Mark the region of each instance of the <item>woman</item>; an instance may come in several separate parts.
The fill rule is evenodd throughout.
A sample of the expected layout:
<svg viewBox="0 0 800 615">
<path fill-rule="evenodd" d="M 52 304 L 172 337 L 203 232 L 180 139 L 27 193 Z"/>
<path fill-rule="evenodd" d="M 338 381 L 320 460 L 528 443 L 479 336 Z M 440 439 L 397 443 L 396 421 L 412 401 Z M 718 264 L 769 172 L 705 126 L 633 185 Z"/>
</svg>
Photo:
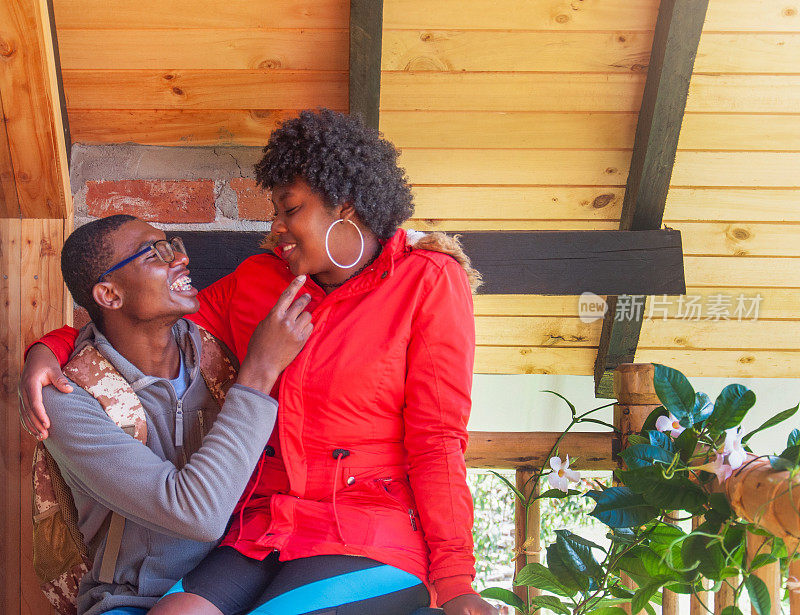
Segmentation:
<svg viewBox="0 0 800 615">
<path fill-rule="evenodd" d="M 300 113 L 273 132 L 255 174 L 261 187 L 271 189 L 275 212 L 271 233 L 274 253 L 249 257 L 236 271 L 200 293 L 201 309 L 191 318 L 226 343 L 237 356 L 244 357 L 250 335 L 294 275 L 307 274 L 314 333 L 296 360 L 284 371 L 277 392 L 280 406 L 278 426 L 235 512 L 229 532 L 211 555 L 151 611 L 154 615 L 172 613 L 408 613 L 434 599 L 450 615 L 488 614 L 496 612 L 471 589 L 474 567 L 471 536 L 472 508 L 464 461 L 474 347 L 474 329 L 468 261 L 453 242 L 442 236 L 426 237 L 427 249 L 412 248 L 399 225 L 413 213 L 412 197 L 394 147 L 355 118 L 326 110 Z"/>
</svg>

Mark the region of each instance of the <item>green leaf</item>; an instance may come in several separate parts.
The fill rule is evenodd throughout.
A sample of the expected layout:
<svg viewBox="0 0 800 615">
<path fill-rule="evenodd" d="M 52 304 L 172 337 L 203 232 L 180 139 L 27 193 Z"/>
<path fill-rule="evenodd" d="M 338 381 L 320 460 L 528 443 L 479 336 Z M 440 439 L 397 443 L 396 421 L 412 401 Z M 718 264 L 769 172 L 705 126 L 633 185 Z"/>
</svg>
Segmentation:
<svg viewBox="0 0 800 615">
<path fill-rule="evenodd" d="M 556 498 L 562 499 L 573 495 L 577 495 L 581 493 L 577 490 L 571 489 L 566 492 L 562 491 L 559 489 L 549 489 L 536 497 L 535 499 Z"/>
<path fill-rule="evenodd" d="M 531 604 L 539 609 L 546 608 L 561 615 L 570 615 L 571 612 L 567 605 L 554 596 L 543 595 L 534 597 L 531 600 Z"/>
<path fill-rule="evenodd" d="M 620 607 L 614 606 L 602 606 L 597 608 L 590 611 L 587 615 L 627 615 L 626 611 Z"/>
<path fill-rule="evenodd" d="M 498 587 L 491 587 L 483 590 L 479 593 L 482 597 L 500 601 L 518 610 L 522 613 L 527 612 L 526 606 L 520 597 L 506 589 Z"/>
<path fill-rule="evenodd" d="M 764 581 L 752 574 L 745 577 L 744 582 L 746 588 L 750 599 L 751 605 L 759 615 L 770 615 L 771 602 L 768 589 Z"/>
<path fill-rule="evenodd" d="M 757 433 L 770 428 L 794 416 L 800 408 L 800 403 L 794 407 L 780 412 L 767 420 L 754 430 L 746 434 L 741 440 L 744 445 L 751 437 Z"/>
<path fill-rule="evenodd" d="M 658 406 L 648 415 L 643 424 L 641 432 L 643 434 L 647 432 L 647 431 L 656 430 L 655 424 L 659 416 L 667 416 L 668 412 L 664 406 Z"/>
<path fill-rule="evenodd" d="M 658 554 L 651 549 L 643 546 L 639 546 L 632 549 L 618 561 L 618 566 L 636 580 L 637 584 L 641 587 L 657 580 L 663 583 L 673 580 L 679 580 L 676 572 L 669 567 Z"/>
<path fill-rule="evenodd" d="M 713 412 L 707 421 L 706 425 L 720 431 L 726 430 L 738 426 L 751 407 L 755 404 L 756 398 L 754 393 L 741 384 L 732 384 L 725 387 L 715 402 Z"/>
<path fill-rule="evenodd" d="M 628 447 L 620 453 L 627 466 L 632 469 L 652 466 L 656 461 L 667 465 L 671 464 L 674 458 L 674 454 L 660 447 L 646 444 L 641 444 Z"/>
<path fill-rule="evenodd" d="M 590 515 L 612 528 L 620 528 L 637 526 L 656 517 L 659 511 L 652 506 L 647 504 L 640 494 L 635 493 L 626 487 L 611 487 L 600 492 L 594 491 L 585 494 L 595 500 L 596 505 Z"/>
<path fill-rule="evenodd" d="M 697 446 L 698 438 L 698 432 L 693 428 L 687 428 L 676 438 L 674 443 L 675 447 L 679 452 L 682 460 L 687 461 L 694 453 Z"/>
<path fill-rule="evenodd" d="M 692 412 L 693 420 L 693 424 L 701 423 L 707 419 L 711 414 L 713 410 L 713 404 L 707 394 L 699 391 L 695 396 L 695 403 Z"/>
<path fill-rule="evenodd" d="M 514 494 L 521 503 L 524 503 L 526 499 L 522 493 L 508 478 L 497 472 L 493 470 L 489 471 L 502 481 Z"/>
<path fill-rule="evenodd" d="M 631 611 L 632 615 L 636 615 L 644 609 L 645 604 L 649 603 L 651 598 L 663 584 L 661 581 L 653 581 L 638 589 L 635 594 L 631 602 Z"/>
<path fill-rule="evenodd" d="M 770 553 L 760 553 L 754 557 L 750 564 L 749 568 L 751 571 L 763 566 L 773 563 L 778 561 L 776 557 Z"/>
<path fill-rule="evenodd" d="M 769 456 L 769 460 L 772 468 L 776 471 L 788 471 L 797 467 L 799 465 L 787 459 L 782 456 Z"/>
<path fill-rule="evenodd" d="M 646 443 L 661 448 L 673 454 L 675 450 L 674 444 L 670 436 L 665 433 L 656 430 L 652 430 L 647 433 L 649 441 Z"/>
<path fill-rule="evenodd" d="M 616 598 L 618 598 L 626 600 L 630 600 L 635 593 L 626 587 L 618 585 L 611 585 L 607 587 L 609 593 Z"/>
<path fill-rule="evenodd" d="M 573 590 L 567 587 L 557 578 L 553 574 L 548 568 L 539 563 L 530 563 L 523 567 L 519 572 L 514 580 L 514 585 L 522 586 L 535 587 L 561 596 L 570 597 L 576 594 L 577 588 Z"/>
<path fill-rule="evenodd" d="M 586 592 L 590 590 L 593 584 L 588 575 L 584 574 L 576 568 L 574 561 L 570 560 L 564 561 L 557 544 L 553 543 L 546 548 L 546 555 L 547 567 L 560 582 L 570 589 L 574 589 Z"/>
<path fill-rule="evenodd" d="M 643 444 L 650 444 L 650 438 L 637 434 L 630 434 L 628 437 L 628 445 Z"/>
<path fill-rule="evenodd" d="M 793 429 L 790 433 L 787 439 L 787 447 L 791 447 L 800 444 L 800 429 Z"/>
<path fill-rule="evenodd" d="M 593 556 L 592 551 L 593 547 L 600 548 L 598 546 L 586 541 L 566 530 L 556 530 L 556 546 L 562 561 L 573 570 L 598 581 L 602 574 L 602 569 L 600 565 Z"/>
<path fill-rule="evenodd" d="M 679 371 L 660 364 L 654 364 L 655 371 L 654 376 L 654 385 L 657 396 L 666 409 L 679 419 L 690 419 L 695 403 L 695 392 L 687 378 Z"/>
<path fill-rule="evenodd" d="M 652 483 L 642 494 L 645 500 L 650 504 L 664 510 L 685 510 L 689 512 L 694 512 L 707 503 L 707 495 L 703 489 L 686 477 L 676 477 L 662 483 Z"/>
<path fill-rule="evenodd" d="M 683 543 L 681 554 L 685 567 L 696 567 L 703 576 L 716 581 L 721 579 L 721 572 L 725 564 L 725 555 L 719 541 L 705 536 L 691 534 Z"/>
<path fill-rule="evenodd" d="M 743 615 L 742 611 L 736 606 L 727 606 L 722 610 L 720 615 Z"/>
</svg>

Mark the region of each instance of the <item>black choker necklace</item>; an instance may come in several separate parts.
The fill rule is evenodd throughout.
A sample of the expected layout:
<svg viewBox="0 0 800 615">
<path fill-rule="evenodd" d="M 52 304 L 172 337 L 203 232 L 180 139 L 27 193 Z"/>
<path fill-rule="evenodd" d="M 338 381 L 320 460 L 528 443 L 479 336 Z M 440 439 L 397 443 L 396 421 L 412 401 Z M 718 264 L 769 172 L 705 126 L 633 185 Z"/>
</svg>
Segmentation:
<svg viewBox="0 0 800 615">
<path fill-rule="evenodd" d="M 315 276 L 311 276 L 318 285 L 325 289 L 330 289 L 332 290 L 342 286 L 348 281 L 361 273 L 371 265 L 372 265 L 382 251 L 382 246 L 379 246 L 374 255 L 363 265 L 355 271 L 343 281 L 338 283 L 323 283 L 317 280 Z"/>
</svg>

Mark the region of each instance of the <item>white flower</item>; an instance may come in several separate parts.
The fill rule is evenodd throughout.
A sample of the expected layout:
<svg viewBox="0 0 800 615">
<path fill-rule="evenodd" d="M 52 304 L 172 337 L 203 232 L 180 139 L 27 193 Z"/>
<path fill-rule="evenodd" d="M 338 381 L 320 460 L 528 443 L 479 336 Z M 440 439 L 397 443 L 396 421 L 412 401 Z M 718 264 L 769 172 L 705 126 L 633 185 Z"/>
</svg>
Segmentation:
<svg viewBox="0 0 800 615">
<path fill-rule="evenodd" d="M 734 469 L 730 465 L 725 463 L 725 455 L 717 454 L 714 461 L 708 469 L 716 475 L 718 481 L 721 483 L 725 482 L 731 475 Z"/>
<path fill-rule="evenodd" d="M 661 416 L 656 419 L 656 429 L 661 432 L 669 431 L 670 435 L 674 438 L 678 437 L 683 432 L 685 428 L 681 426 L 678 419 L 671 413 L 666 416 Z"/>
<path fill-rule="evenodd" d="M 569 456 L 567 455 L 566 460 L 562 462 L 561 457 L 555 456 L 550 459 L 550 466 L 552 471 L 548 476 L 548 482 L 554 488 L 567 493 L 569 482 L 580 482 L 580 473 L 569 469 Z"/>
<path fill-rule="evenodd" d="M 723 451 L 727 458 L 728 465 L 734 470 L 742 466 L 746 460 L 747 454 L 741 442 L 741 430 L 739 427 L 726 430 L 725 442 Z"/>
</svg>

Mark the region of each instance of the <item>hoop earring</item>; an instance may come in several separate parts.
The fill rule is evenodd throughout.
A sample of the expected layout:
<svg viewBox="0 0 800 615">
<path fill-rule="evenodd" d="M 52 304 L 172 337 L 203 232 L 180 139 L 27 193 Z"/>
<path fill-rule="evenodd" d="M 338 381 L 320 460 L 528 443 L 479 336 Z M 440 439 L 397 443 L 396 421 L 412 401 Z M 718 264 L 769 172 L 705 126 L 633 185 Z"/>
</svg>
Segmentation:
<svg viewBox="0 0 800 615">
<path fill-rule="evenodd" d="M 365 245 L 363 235 L 357 225 L 349 219 L 347 221 L 355 227 L 359 235 L 361 245 L 359 254 L 351 265 L 343 265 L 336 261 L 332 255 L 329 248 L 329 236 L 333 227 L 338 223 L 344 221 L 344 219 L 337 219 L 331 224 L 327 230 L 325 238 L 325 247 L 328 257 L 335 266 L 344 269 L 349 269 L 357 265 L 363 256 Z"/>
</svg>

